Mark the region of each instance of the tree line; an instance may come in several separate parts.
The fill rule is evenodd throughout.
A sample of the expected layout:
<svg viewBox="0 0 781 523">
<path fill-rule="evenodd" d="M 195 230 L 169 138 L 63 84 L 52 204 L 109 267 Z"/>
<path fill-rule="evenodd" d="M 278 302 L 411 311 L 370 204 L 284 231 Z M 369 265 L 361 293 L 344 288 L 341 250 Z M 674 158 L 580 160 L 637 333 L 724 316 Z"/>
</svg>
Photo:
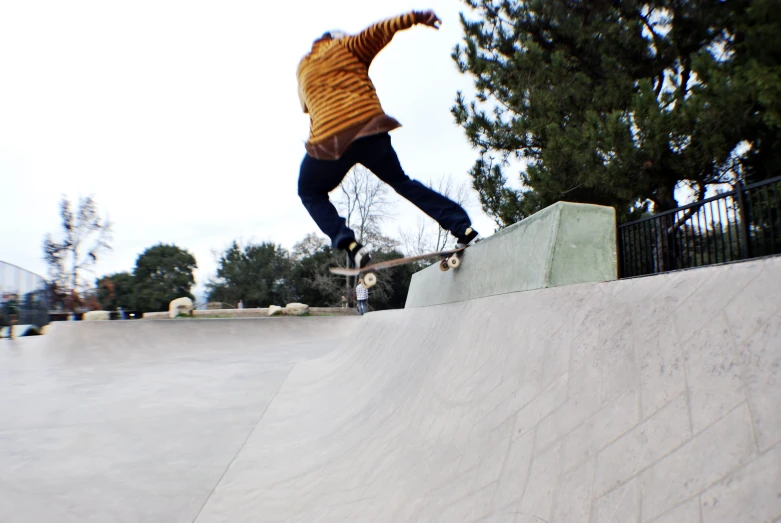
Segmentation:
<svg viewBox="0 0 781 523">
<path fill-rule="evenodd" d="M 101 217 L 95 199 L 89 197 L 80 199 L 76 206 L 63 197 L 60 205 L 61 233 L 47 236 L 42 243 L 51 281 L 50 303 L 53 308 L 67 311 L 88 310 L 118 310 L 149 312 L 167 310 L 170 301 L 180 297 L 194 298 L 192 291 L 195 284 L 194 272 L 198 265 L 193 253 L 175 244 L 155 244 L 139 254 L 132 269 L 90 280 L 85 275 L 93 272 L 99 259 L 112 250 L 112 222 Z M 354 306 L 356 279 L 330 274 L 328 267 L 347 265 L 346 253 L 331 248 L 326 238 L 311 232 L 294 245 L 291 251 L 271 242 L 232 243 L 217 255 L 217 271 L 206 283 L 207 301 L 251 308 L 300 302 L 316 307 Z M 373 260 L 380 261 L 444 248 L 454 242 L 430 219 L 420 219 L 414 231 L 400 231 L 398 240 L 385 236 L 380 225 L 394 214 L 388 194 L 388 188 L 367 170 L 358 165 L 344 180 L 334 201 L 349 225 L 353 228 L 359 241 L 373 246 Z M 403 308 L 412 275 L 424 264 L 411 264 L 385 271 L 371 292 L 370 306 L 375 310 Z M 454 184 L 451 177 L 439 181 L 439 189 L 463 203 L 467 197 L 466 187 Z"/>
<path fill-rule="evenodd" d="M 302 302 L 314 307 L 337 307 L 354 304 L 354 279 L 346 284 L 344 277 L 333 275 L 327 269 L 331 266 L 344 266 L 345 261 L 343 252 L 332 250 L 323 239 L 312 233 L 296 244 L 292 252 L 270 242 L 248 243 L 243 245 L 235 241 L 219 255 L 218 265 L 215 276 L 206 283 L 208 302 L 219 302 L 233 308 L 240 303 L 246 308 L 260 308 L 294 302 Z M 111 274 L 97 279 L 95 298 L 101 309 L 110 310 L 124 309 L 146 312 L 167 310 L 170 301 L 181 296 L 195 299 L 191 292 L 194 282 L 193 270 L 197 267 L 195 258 L 189 251 L 175 245 L 159 244 L 147 249 L 139 256 L 132 271 Z M 375 310 L 403 308 L 410 279 L 417 267 L 406 266 L 385 273 L 373 289 L 371 304 Z M 400 251 L 388 250 L 378 253 L 378 257 L 391 259 L 402 255 Z"/>
</svg>

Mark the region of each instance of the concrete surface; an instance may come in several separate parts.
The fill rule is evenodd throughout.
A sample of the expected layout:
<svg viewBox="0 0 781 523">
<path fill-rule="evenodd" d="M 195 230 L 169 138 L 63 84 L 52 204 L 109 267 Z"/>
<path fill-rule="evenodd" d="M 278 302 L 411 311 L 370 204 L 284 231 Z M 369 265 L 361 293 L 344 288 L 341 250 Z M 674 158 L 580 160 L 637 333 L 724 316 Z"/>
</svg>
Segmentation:
<svg viewBox="0 0 781 523">
<path fill-rule="evenodd" d="M 15 340 L 0 340 L 0 523 L 137 522 L 192 522 L 297 362 L 321 356 L 360 324 L 360 318 L 308 318 L 235 320 L 60 322 L 52 324 L 46 336 Z"/>
<path fill-rule="evenodd" d="M 639 279 L 576 285 L 483 298 L 440 306 L 368 314 L 362 317 L 136 322 L 65 324 L 45 337 L 0 342 L 0 503 L 0 521 L 7 522 L 373 522 L 630 522 L 723 523 L 776 521 L 781 509 L 781 257 Z"/>
<path fill-rule="evenodd" d="M 615 210 L 611 207 L 560 202 L 485 239 L 464 251 L 461 268 L 442 273 L 437 263 L 413 275 L 405 307 L 409 308 L 460 302 L 466 300 L 515 292 L 554 287 L 579 283 L 611 281 L 617 279 Z"/>
</svg>

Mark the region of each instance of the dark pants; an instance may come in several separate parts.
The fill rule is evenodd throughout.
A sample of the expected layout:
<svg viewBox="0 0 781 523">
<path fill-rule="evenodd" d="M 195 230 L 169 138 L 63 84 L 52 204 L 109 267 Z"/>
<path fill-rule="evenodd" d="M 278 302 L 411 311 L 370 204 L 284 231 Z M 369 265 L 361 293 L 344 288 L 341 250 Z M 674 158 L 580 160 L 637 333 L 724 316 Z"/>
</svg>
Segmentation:
<svg viewBox="0 0 781 523">
<path fill-rule="evenodd" d="M 353 143 L 340 159 L 332 161 L 316 159 L 307 154 L 302 162 L 298 184 L 298 193 L 305 207 L 318 226 L 331 240 L 333 248 L 345 248 L 355 240 L 354 232 L 346 226 L 346 220 L 339 216 L 338 212 L 327 195 L 338 186 L 351 168 L 359 163 L 369 169 L 381 180 L 389 185 L 400 195 L 415 205 L 444 228 L 456 236 L 462 236 L 471 223 L 468 215 L 461 206 L 417 181 L 409 178 L 403 171 L 393 147 L 388 132 L 360 139 Z"/>
</svg>

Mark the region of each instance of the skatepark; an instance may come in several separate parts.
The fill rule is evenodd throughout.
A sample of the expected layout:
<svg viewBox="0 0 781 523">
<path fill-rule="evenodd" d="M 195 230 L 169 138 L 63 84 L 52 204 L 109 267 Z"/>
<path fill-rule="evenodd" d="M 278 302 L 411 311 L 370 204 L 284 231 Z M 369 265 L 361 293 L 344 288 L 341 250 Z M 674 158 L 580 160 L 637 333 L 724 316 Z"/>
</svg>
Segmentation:
<svg viewBox="0 0 781 523">
<path fill-rule="evenodd" d="M 543 522 L 771 522 L 781 515 L 781 256 L 623 280 L 616 279 L 615 224 L 612 210 L 584 205 L 558 204 L 467 249 L 460 268 L 443 273 L 434 265 L 414 275 L 405 309 L 370 313 L 364 316 L 239 319 L 198 319 L 54 323 L 44 336 L 0 341 L 0 522 L 70 522 L 331 522 L 335 521 L 536 523 Z"/>
</svg>

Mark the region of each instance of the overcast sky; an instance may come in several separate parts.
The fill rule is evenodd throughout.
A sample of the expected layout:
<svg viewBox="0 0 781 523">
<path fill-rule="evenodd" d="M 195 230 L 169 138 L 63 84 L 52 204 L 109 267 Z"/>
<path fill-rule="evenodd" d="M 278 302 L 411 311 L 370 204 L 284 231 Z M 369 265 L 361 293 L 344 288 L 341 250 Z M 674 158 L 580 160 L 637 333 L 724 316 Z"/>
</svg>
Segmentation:
<svg viewBox="0 0 781 523">
<path fill-rule="evenodd" d="M 273 241 L 289 249 L 308 232 L 319 232 L 296 196 L 296 182 L 308 132 L 308 117 L 299 110 L 295 69 L 315 38 L 330 28 L 354 33 L 375 22 L 413 9 L 433 8 L 444 22 L 439 31 L 419 26 L 398 34 L 369 70 L 386 112 L 403 124 L 391 137 L 407 175 L 425 181 L 449 175 L 468 183 L 468 171 L 477 157 L 449 112 L 458 90 L 471 91 L 471 79 L 458 73 L 450 54 L 462 34 L 457 14 L 467 7 L 459 0 L 429 0 L 423 4 L 402 0 L 371 1 L 357 0 L 266 2 L 255 0 L 138 0 L 130 3 L 113 0 L 0 0 L 0 259 L 46 275 L 41 246 L 44 234 L 59 230 L 58 203 L 63 195 L 73 201 L 91 194 L 114 224 L 114 248 L 96 267 L 97 276 L 131 269 L 142 250 L 160 242 L 173 243 L 194 253 L 198 263 L 196 275 L 199 289 L 216 268 L 213 251 L 223 249 L 232 241 Z M 384 230 L 395 237 L 399 228 L 413 228 L 421 211 L 395 196 L 397 216 Z M 495 224 L 481 212 L 474 193 L 469 212 L 482 234 L 491 233 Z"/>
</svg>

